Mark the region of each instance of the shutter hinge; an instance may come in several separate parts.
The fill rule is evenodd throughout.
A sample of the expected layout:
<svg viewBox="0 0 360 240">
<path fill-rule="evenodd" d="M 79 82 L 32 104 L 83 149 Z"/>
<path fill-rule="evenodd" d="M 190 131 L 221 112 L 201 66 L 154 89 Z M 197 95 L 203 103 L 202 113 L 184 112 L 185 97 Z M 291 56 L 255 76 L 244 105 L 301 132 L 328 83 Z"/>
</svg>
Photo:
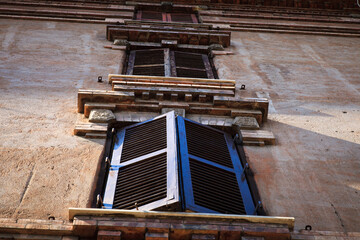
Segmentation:
<svg viewBox="0 0 360 240">
<path fill-rule="evenodd" d="M 103 208 L 104 204 L 103 206 L 103 200 L 100 194 L 98 194 L 97 197 L 96 207 L 99 208 Z"/>
<path fill-rule="evenodd" d="M 243 143 L 243 139 L 241 133 L 239 134 L 237 133 L 233 139 L 233 142 L 238 145 L 242 145 Z"/>
<path fill-rule="evenodd" d="M 105 167 L 107 170 L 110 166 L 110 161 L 108 157 L 106 157 L 105 160 Z"/>
<path fill-rule="evenodd" d="M 254 213 L 255 215 L 259 209 L 263 207 L 261 200 L 260 202 L 259 200 L 255 208 Z"/>
<path fill-rule="evenodd" d="M 241 175 L 241 180 L 244 181 L 248 170 L 249 170 L 249 165 L 250 164 L 246 163 L 243 169 L 243 171 Z"/>
</svg>

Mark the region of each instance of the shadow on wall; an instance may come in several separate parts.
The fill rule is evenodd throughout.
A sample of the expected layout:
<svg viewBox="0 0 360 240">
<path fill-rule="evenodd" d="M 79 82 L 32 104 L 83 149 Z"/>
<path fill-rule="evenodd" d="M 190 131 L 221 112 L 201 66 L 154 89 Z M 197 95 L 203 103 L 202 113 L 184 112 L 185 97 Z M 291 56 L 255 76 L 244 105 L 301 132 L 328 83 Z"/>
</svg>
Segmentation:
<svg viewBox="0 0 360 240">
<path fill-rule="evenodd" d="M 266 147 L 245 147 L 249 163 L 255 174 L 255 178 L 265 209 L 269 215 L 278 216 L 290 216 L 296 218 L 295 229 L 302 229 L 307 225 L 311 225 L 314 230 L 324 231 L 325 230 L 351 232 L 359 231 L 360 201 L 360 144 L 350 142 L 272 120 L 267 120 L 277 139 L 277 145 Z"/>
</svg>

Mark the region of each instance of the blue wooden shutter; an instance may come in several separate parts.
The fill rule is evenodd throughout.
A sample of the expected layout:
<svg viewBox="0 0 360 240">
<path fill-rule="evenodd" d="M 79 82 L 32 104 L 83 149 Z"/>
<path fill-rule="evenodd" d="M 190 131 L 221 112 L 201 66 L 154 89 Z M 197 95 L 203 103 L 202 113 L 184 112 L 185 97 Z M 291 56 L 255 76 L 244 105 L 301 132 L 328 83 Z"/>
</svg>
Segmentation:
<svg viewBox="0 0 360 240">
<path fill-rule="evenodd" d="M 251 215 L 255 214 L 255 208 L 247 182 L 245 177 L 242 177 L 243 168 L 234 144 L 230 135 L 220 131 L 191 121 L 178 116 L 177 118 L 181 163 L 181 169 L 184 199 L 185 210 L 199 212 L 237 214 L 247 214 Z"/>
<path fill-rule="evenodd" d="M 105 208 L 150 210 L 168 210 L 177 211 L 180 205 L 179 197 L 178 164 L 176 146 L 176 130 L 175 115 L 173 111 L 150 120 L 127 127 L 118 133 L 112 156 L 110 168 L 105 190 L 103 203 Z"/>
</svg>

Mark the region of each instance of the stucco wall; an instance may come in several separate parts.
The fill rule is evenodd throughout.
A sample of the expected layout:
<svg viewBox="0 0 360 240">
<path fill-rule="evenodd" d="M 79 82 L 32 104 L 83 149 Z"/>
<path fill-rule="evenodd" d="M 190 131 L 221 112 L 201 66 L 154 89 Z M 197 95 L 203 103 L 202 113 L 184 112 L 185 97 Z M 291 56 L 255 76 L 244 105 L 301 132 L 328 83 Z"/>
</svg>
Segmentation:
<svg viewBox="0 0 360 240">
<path fill-rule="evenodd" d="M 246 90 L 237 94 L 249 96 L 268 96 L 271 101 L 269 119 L 264 128 L 272 131 L 277 138 L 277 145 L 266 147 L 245 147 L 251 167 L 254 171 L 264 205 L 270 215 L 296 216 L 296 228 L 301 229 L 308 223 L 316 230 L 359 231 L 360 199 L 360 165 L 359 161 L 360 151 L 360 84 L 359 80 L 360 72 L 360 39 L 349 38 L 241 32 L 232 34 L 232 45 L 229 49 L 236 54 L 229 56 L 217 56 L 214 60 L 221 78 L 238 79 L 238 84 L 246 84 Z M 78 88 L 109 89 L 107 83 L 96 83 L 97 76 L 118 72 L 121 51 L 105 49 L 104 45 L 109 44 L 105 39 L 105 25 L 98 25 L 0 19 L 0 25 L 0 124 L 1 128 L 0 143 L 0 217 L 19 218 L 47 218 L 50 214 L 59 219 L 67 219 L 67 207 L 86 207 L 103 144 L 103 140 L 90 140 L 72 135 L 71 130 L 79 117 L 76 110 Z"/>
<path fill-rule="evenodd" d="M 228 48 L 236 54 L 230 56 L 216 56 L 215 61 L 220 78 L 237 79 L 239 84 L 246 84 L 247 92 L 237 92 L 241 95 L 250 94 L 269 97 L 271 101 L 269 109 L 269 119 L 264 128 L 272 131 L 277 139 L 277 145 L 264 147 L 245 147 L 251 167 L 255 171 L 257 183 L 266 209 L 270 215 L 292 216 L 296 217 L 296 228 L 300 229 L 309 224 L 316 230 L 358 231 L 360 227 L 359 217 L 360 213 L 360 105 L 360 38 L 350 38 L 258 33 L 232 33 L 232 47 Z"/>
</svg>

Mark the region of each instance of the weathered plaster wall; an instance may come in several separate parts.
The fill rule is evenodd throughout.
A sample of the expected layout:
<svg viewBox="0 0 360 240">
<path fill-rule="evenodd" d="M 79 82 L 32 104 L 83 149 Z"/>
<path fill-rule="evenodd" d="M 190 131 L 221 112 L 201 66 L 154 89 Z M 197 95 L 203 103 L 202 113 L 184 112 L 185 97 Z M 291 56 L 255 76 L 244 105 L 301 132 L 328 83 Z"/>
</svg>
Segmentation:
<svg viewBox="0 0 360 240">
<path fill-rule="evenodd" d="M 110 87 L 105 83 L 101 84 L 97 83 L 97 75 L 107 76 L 108 73 L 116 73 L 119 66 L 119 51 L 104 49 L 103 45 L 108 43 L 105 39 L 105 27 L 101 25 L 94 25 L 52 22 L 11 20 L 1 19 L 0 24 L 0 138 L 0 217 L 21 218 L 46 218 L 50 215 L 63 219 L 67 219 L 67 208 L 73 206 L 86 207 L 95 173 L 98 160 L 103 147 L 103 141 L 80 138 L 72 135 L 72 129 L 77 119 L 77 88 L 101 88 Z"/>
<path fill-rule="evenodd" d="M 249 33 L 232 33 L 232 46 L 233 56 L 217 56 L 215 61 L 220 77 L 238 80 L 239 85 L 246 84 L 246 93 L 240 91 L 239 95 L 250 94 L 269 97 L 271 101 L 269 112 L 269 119 L 264 128 L 272 131 L 277 139 L 277 145 L 265 147 L 245 147 L 252 168 L 255 172 L 257 181 L 265 207 L 270 215 L 292 216 L 296 217 L 296 228 L 300 229 L 309 224 L 316 230 L 351 231 L 359 231 L 360 227 L 360 74 L 360 39 L 352 38 L 291 35 L 283 34 Z"/>
<path fill-rule="evenodd" d="M 360 40 L 356 38 L 347 38 L 242 32 L 232 34 L 232 46 L 233 56 L 217 56 L 215 60 L 220 76 L 224 78 L 237 79 L 239 84 L 246 84 L 246 91 L 240 95 L 268 96 L 272 102 L 268 121 L 263 128 L 273 131 L 278 141 L 276 146 L 262 147 L 246 147 L 246 151 L 257 181 L 265 207 L 270 215 L 296 216 L 296 228 L 300 229 L 309 223 L 315 230 L 359 231 L 360 200 L 360 127 L 358 123 L 360 119 L 360 67 Z M 79 117 L 76 112 L 76 93 L 79 88 L 109 89 L 106 83 L 100 84 L 96 82 L 97 76 L 118 72 L 121 51 L 105 49 L 105 26 L 67 23 L 12 20 L 1 19 L 0 24 L 0 127 L 0 217 L 21 218 L 46 218 L 50 215 L 66 220 L 68 207 L 83 207 L 87 205 L 98 159 L 102 149 L 103 141 L 86 139 L 72 135 L 71 130 Z"/>
</svg>

